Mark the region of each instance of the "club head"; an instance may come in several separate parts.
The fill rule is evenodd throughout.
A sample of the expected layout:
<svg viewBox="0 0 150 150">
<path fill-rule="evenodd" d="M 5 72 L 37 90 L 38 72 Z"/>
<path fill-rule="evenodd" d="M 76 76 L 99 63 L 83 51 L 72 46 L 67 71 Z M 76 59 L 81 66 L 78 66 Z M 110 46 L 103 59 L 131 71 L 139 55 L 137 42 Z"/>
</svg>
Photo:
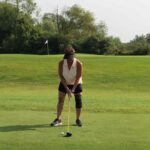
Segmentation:
<svg viewBox="0 0 150 150">
<path fill-rule="evenodd" d="M 72 133 L 70 132 L 66 132 L 66 135 L 63 137 L 71 137 L 72 135 Z"/>
</svg>

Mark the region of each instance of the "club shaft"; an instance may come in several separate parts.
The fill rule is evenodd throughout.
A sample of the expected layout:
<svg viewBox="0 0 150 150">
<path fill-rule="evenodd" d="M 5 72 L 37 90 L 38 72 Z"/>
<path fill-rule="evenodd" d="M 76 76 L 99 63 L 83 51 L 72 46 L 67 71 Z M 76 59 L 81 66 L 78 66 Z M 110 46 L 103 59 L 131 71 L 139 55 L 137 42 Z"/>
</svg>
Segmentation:
<svg viewBox="0 0 150 150">
<path fill-rule="evenodd" d="M 67 132 L 69 132 L 70 128 L 70 97 L 68 97 L 68 119 L 67 128 Z"/>
</svg>

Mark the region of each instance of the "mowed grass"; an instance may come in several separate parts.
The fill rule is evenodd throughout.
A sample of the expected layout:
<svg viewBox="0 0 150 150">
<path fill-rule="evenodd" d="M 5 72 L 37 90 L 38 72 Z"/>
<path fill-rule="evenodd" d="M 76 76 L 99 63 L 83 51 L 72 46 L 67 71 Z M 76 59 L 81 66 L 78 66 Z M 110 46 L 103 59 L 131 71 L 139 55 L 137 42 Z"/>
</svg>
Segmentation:
<svg viewBox="0 0 150 150">
<path fill-rule="evenodd" d="M 59 60 L 64 56 L 60 55 L 47 56 L 29 55 L 0 55 L 0 150 L 14 150 L 18 149 L 29 150 L 48 150 L 52 149 L 73 150 L 126 150 L 150 150 L 150 143 L 149 145 L 150 138 L 149 130 L 150 122 L 150 57 L 148 56 L 105 56 L 91 55 L 77 54 L 77 56 L 83 63 L 84 70 L 83 73 L 83 111 L 81 119 L 83 120 L 83 127 L 81 128 L 74 126 L 75 119 L 74 100 L 71 101 L 71 131 L 74 135 L 70 138 L 64 138 L 59 134 L 63 131 L 66 132 L 67 116 L 67 101 L 66 101 L 62 118 L 64 126 L 53 128 L 49 126 L 49 122 L 53 120 L 56 114 L 57 92 L 57 88 L 59 81 L 57 73 L 57 68 Z"/>
</svg>

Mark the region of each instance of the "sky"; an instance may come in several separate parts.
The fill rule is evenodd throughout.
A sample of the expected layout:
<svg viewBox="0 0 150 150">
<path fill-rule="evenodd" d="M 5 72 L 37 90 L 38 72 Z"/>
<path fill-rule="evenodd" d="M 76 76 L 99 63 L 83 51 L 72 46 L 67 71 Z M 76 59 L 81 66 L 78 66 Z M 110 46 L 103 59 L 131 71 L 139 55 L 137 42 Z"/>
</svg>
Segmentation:
<svg viewBox="0 0 150 150">
<path fill-rule="evenodd" d="M 41 14 L 45 13 L 46 12 L 56 12 L 57 7 L 58 5 L 59 10 L 61 10 L 66 7 L 70 7 L 75 4 L 77 4 L 84 9 L 93 13 L 96 23 L 101 22 L 99 21 L 104 21 L 108 29 L 108 35 L 111 36 L 118 37 L 120 38 L 122 42 L 129 42 L 129 41 L 134 39 L 136 35 L 145 35 L 149 33 L 150 33 L 150 0 L 34 0 L 37 4 L 37 5 L 41 10 Z"/>
</svg>

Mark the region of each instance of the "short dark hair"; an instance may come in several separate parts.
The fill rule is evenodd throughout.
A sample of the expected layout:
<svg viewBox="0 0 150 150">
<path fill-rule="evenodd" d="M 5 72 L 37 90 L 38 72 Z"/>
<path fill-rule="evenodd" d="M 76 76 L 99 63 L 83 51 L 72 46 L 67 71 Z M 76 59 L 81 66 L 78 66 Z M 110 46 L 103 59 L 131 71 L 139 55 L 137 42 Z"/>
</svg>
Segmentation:
<svg viewBox="0 0 150 150">
<path fill-rule="evenodd" d="M 68 44 L 70 45 L 66 45 L 64 48 L 64 52 L 65 51 L 68 49 L 73 50 L 71 51 L 75 52 L 75 50 L 71 44 Z"/>
<path fill-rule="evenodd" d="M 66 44 L 65 46 L 64 44 L 64 49 L 69 48 L 73 48 L 71 44 Z"/>
</svg>

